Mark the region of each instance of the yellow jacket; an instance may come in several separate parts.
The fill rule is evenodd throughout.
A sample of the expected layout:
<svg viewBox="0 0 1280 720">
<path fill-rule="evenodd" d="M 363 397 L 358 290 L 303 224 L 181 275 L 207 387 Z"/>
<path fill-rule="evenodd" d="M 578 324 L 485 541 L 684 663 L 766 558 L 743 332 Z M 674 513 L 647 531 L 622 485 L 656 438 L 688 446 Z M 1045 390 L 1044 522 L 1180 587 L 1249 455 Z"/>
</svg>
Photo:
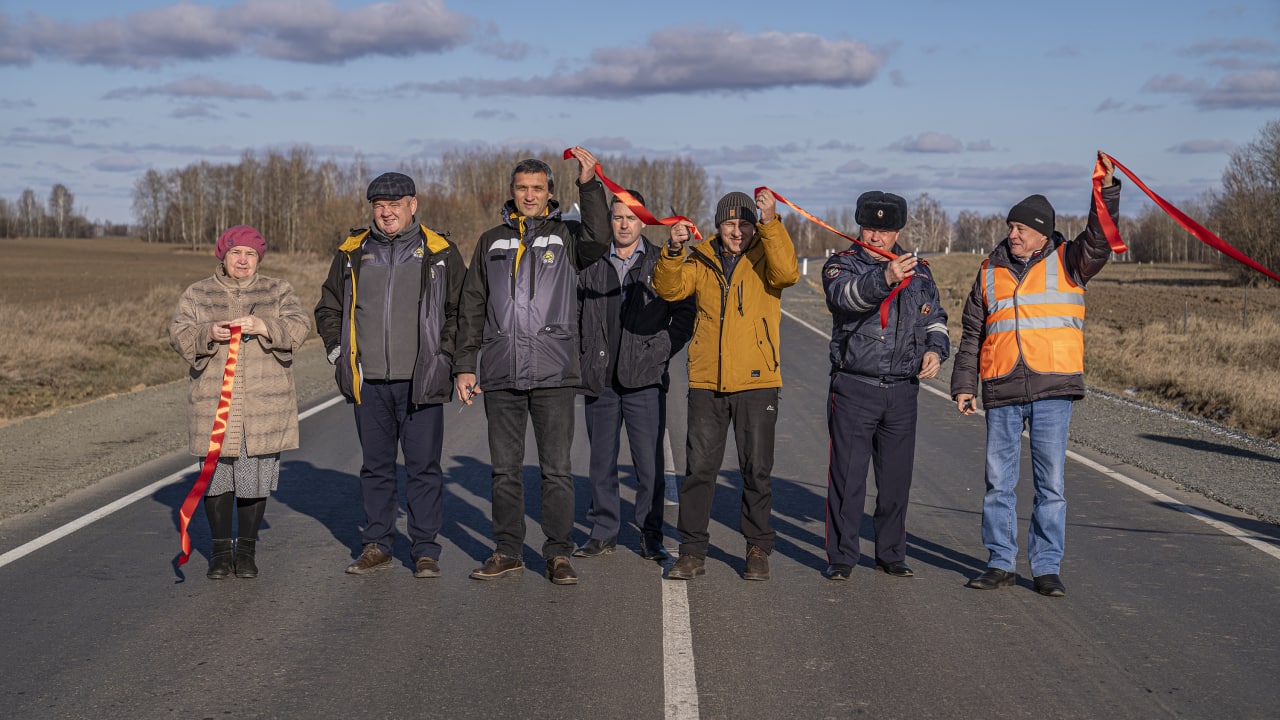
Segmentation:
<svg viewBox="0 0 1280 720">
<path fill-rule="evenodd" d="M 783 223 L 776 216 L 770 223 L 757 223 L 755 236 L 726 282 L 721 263 L 714 249 L 716 236 L 675 256 L 665 249 L 654 271 L 653 284 L 655 292 L 666 301 L 678 301 L 694 295 L 697 308 L 693 337 L 688 349 L 688 372 L 690 387 L 725 392 L 781 387 L 780 356 L 780 291 L 798 282 L 799 274 L 794 245 Z"/>
</svg>

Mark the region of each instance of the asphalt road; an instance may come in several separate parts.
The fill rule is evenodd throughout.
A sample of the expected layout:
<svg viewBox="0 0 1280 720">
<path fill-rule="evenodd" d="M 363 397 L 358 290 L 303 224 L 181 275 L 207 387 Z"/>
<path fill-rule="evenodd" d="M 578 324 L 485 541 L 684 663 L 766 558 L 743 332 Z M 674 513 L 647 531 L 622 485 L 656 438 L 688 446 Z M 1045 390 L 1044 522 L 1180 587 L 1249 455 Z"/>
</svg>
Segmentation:
<svg viewBox="0 0 1280 720">
<path fill-rule="evenodd" d="M 170 454 L 91 486 L 41 510 L 5 520 L 0 548 L 1 666 L 0 714 L 7 718 L 191 717 L 714 718 L 970 717 L 1017 718 L 1275 717 L 1280 669 L 1280 533 L 1276 528 L 1129 466 L 1118 475 L 1070 462 L 1066 599 L 1041 598 L 1025 576 L 1015 588 L 983 593 L 963 587 L 986 563 L 979 536 L 984 430 L 980 419 L 958 417 L 949 401 L 922 390 L 916 477 L 908 523 L 914 579 L 891 579 L 863 561 L 848 584 L 822 578 L 827 435 L 821 400 L 826 390 L 825 338 L 794 320 L 783 319 L 786 352 L 775 470 L 774 521 L 779 534 L 770 582 L 743 582 L 735 450 L 731 441 L 714 507 L 708 575 L 689 583 L 662 580 L 662 568 L 635 555 L 637 532 L 625 531 L 615 556 L 574 562 L 583 581 L 576 587 L 554 587 L 540 573 L 536 462 L 526 458 L 529 533 L 524 553 L 529 569 L 519 577 L 481 584 L 466 577 L 492 551 L 483 409 L 447 407 L 443 578 L 414 580 L 402 537 L 395 570 L 364 578 L 342 573 L 359 546 L 358 452 L 350 409 L 339 403 L 303 421 L 302 450 L 286 454 L 280 490 L 269 506 L 259 549 L 260 578 L 214 582 L 204 579 L 208 532 L 199 513 L 193 527 L 196 552 L 182 577 L 175 569 L 177 511 L 195 468 L 189 457 Z M 141 499 L 30 552 L 14 549 L 140 488 Z M 586 436 L 580 413 L 573 466 L 586 468 Z M 673 437 L 683 438 L 683 396 L 672 402 Z M 1240 528 L 1250 545 L 1204 522 L 1205 518 Z M 588 503 L 585 478 L 578 476 L 578 519 Z M 1129 486 L 1130 479 L 1164 494 L 1154 498 Z M 1031 498 L 1022 492 L 1023 536 Z M 870 517 L 862 533 L 870 551 Z"/>
</svg>

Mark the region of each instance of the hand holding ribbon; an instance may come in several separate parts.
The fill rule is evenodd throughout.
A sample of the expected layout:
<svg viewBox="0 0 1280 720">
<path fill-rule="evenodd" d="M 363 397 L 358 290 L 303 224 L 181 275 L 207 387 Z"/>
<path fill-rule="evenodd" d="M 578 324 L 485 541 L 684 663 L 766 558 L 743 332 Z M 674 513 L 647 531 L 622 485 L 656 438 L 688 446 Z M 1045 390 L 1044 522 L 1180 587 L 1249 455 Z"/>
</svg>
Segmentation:
<svg viewBox="0 0 1280 720">
<path fill-rule="evenodd" d="M 223 374 L 223 380 L 218 404 L 216 410 L 207 453 L 200 474 L 181 506 L 179 522 L 181 551 L 177 561 L 178 566 L 184 565 L 188 560 L 191 552 L 191 544 L 188 528 L 196 507 L 208 486 L 220 455 L 226 430 L 238 355 L 243 329 L 238 325 L 231 325 L 227 359 Z"/>
<path fill-rule="evenodd" d="M 1223 254 L 1279 282 L 1280 276 L 1264 267 L 1193 220 L 1178 208 L 1154 192 L 1130 170 L 1110 155 L 1099 151 L 1093 177 L 1093 191 L 1095 204 L 1104 233 L 1113 250 L 1118 253 L 1126 252 L 1127 248 L 1120 236 L 1115 220 L 1111 216 L 1101 198 L 1101 189 L 1106 172 L 1103 158 L 1130 178 L 1152 201 L 1192 235 L 1202 242 Z"/>
<path fill-rule="evenodd" d="M 603 174 L 600 164 L 598 162 L 594 164 L 594 174 L 617 198 L 632 211 L 640 221 L 647 225 L 658 225 L 671 226 L 683 221 L 690 225 L 695 239 L 701 240 L 702 236 L 693 222 L 686 217 L 677 215 L 658 219 L 642 204 L 624 188 Z M 573 159 L 576 155 L 573 147 L 565 150 L 563 156 L 565 160 Z"/>
<path fill-rule="evenodd" d="M 857 238 L 843 233 L 789 200 L 776 191 L 766 186 L 762 186 L 755 189 L 755 196 L 760 197 L 762 191 L 768 191 L 778 201 L 788 206 L 810 221 L 849 241 L 886 258 L 890 261 L 898 260 L 898 255 L 889 251 L 879 248 L 863 242 Z M 913 275 L 907 275 L 904 280 L 893 289 L 880 306 L 880 312 L 881 328 L 887 327 L 888 317 L 891 304 L 897 295 L 911 282 Z M 919 265 L 928 265 L 925 261 L 921 259 Z"/>
</svg>

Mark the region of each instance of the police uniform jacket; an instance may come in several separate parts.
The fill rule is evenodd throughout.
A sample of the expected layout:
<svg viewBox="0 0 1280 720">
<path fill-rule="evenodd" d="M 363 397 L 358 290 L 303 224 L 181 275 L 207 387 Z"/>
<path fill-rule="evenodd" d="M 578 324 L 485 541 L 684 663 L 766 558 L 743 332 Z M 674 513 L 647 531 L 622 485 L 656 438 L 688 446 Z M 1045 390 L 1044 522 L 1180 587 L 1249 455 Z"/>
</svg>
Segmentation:
<svg viewBox="0 0 1280 720">
<path fill-rule="evenodd" d="M 885 263 L 877 261 L 868 250 L 854 244 L 849 250 L 833 254 L 824 265 L 823 282 L 827 306 L 832 314 L 833 328 L 829 351 L 832 372 L 845 372 L 874 382 L 895 382 L 917 377 L 924 354 L 933 351 L 944 361 L 948 358 L 950 346 L 946 324 L 947 314 L 940 303 L 938 290 L 927 265 L 917 265 L 913 277 L 889 304 L 888 324 L 882 329 L 880 307 L 893 290 L 884 276 Z M 902 249 L 896 245 L 891 252 L 902 253 Z"/>
</svg>

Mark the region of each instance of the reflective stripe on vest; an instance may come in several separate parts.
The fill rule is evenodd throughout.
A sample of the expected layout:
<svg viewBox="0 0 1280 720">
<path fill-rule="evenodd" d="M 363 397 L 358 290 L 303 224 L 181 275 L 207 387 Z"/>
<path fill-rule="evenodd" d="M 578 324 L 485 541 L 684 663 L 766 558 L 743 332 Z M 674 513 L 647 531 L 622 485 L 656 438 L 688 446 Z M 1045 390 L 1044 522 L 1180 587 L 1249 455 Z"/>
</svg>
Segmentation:
<svg viewBox="0 0 1280 720">
<path fill-rule="evenodd" d="M 983 263 L 983 291 L 986 313 L 985 335 L 980 353 L 980 375 L 984 380 L 1002 377 L 1013 371 L 1020 357 L 1033 372 L 1070 374 L 1083 373 L 1083 331 L 1085 315 L 1084 290 L 1072 281 L 1063 264 L 1065 244 L 1050 256 L 1032 266 L 1020 283 L 1008 268 L 992 266 L 989 260 Z"/>
</svg>

